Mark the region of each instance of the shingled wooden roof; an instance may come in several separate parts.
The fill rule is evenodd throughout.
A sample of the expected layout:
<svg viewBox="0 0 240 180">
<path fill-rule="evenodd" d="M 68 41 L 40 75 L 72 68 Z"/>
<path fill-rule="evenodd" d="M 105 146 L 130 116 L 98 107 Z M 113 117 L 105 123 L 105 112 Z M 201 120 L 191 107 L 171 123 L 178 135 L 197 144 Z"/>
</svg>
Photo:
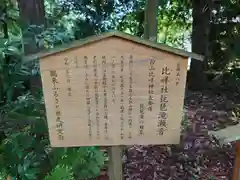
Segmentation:
<svg viewBox="0 0 240 180">
<path fill-rule="evenodd" d="M 65 51 L 72 49 L 79 48 L 82 46 L 92 43 L 102 40 L 106 38 L 115 37 L 134 42 L 135 43 L 152 48 L 170 53 L 184 57 L 189 58 L 189 57 L 198 60 L 203 61 L 204 57 L 201 55 L 175 48 L 172 47 L 161 43 L 156 43 L 149 40 L 146 40 L 142 38 L 125 33 L 117 31 L 112 31 L 108 32 L 93 36 L 80 40 L 75 41 L 70 43 L 70 44 L 67 43 L 59 46 L 55 48 L 42 52 L 25 57 L 25 61 L 29 61 L 34 60 L 48 56 Z"/>
</svg>

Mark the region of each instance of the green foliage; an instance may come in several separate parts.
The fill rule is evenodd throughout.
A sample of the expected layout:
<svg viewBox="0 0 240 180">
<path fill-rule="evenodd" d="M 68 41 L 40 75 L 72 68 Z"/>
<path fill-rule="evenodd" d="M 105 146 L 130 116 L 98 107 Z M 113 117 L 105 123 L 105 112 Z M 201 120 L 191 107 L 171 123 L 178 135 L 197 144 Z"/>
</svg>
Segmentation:
<svg viewBox="0 0 240 180">
<path fill-rule="evenodd" d="M 0 172 L 0 180 L 6 180 L 7 179 L 7 175 L 4 173 Z"/>
<path fill-rule="evenodd" d="M 49 145 L 48 132 L 45 114 L 43 96 L 41 92 L 37 92 L 33 95 L 29 92 L 23 84 L 25 79 L 29 76 L 30 70 L 23 66 L 20 59 L 14 66 L 10 64 L 13 68 L 6 68 L 6 66 L 2 66 L 4 70 L 2 73 L 7 71 L 8 76 L 5 78 L 10 78 L 8 82 L 4 84 L 5 89 L 4 93 L 12 92 L 11 95 L 7 95 L 5 103 L 1 108 L 2 115 L 1 116 L 1 131 L 5 133 L 5 138 L 2 143 L 1 154 L 1 160 L 3 168 L 12 176 L 17 177 L 23 180 L 27 180 L 36 179 L 45 172 L 49 172 L 47 179 L 51 178 L 55 179 L 65 177 L 73 178 L 73 175 L 79 179 L 83 178 L 94 177 L 100 173 L 100 169 L 104 162 L 103 154 L 97 149 L 93 147 L 85 148 L 70 148 L 66 149 L 64 148 L 52 149 Z M 20 85 L 16 87 L 25 87 L 25 92 L 21 91 L 21 94 L 14 98 L 15 84 Z"/>
<path fill-rule="evenodd" d="M 8 169 L 8 173 L 15 177 L 18 177 L 24 180 L 37 179 L 41 171 L 41 167 L 47 159 L 48 155 L 46 150 L 48 147 L 49 141 L 47 137 L 47 129 L 46 122 L 44 117 L 43 104 L 41 98 L 37 98 L 29 94 L 21 96 L 16 100 L 8 103 L 3 107 L 4 113 L 2 127 L 4 131 L 6 137 L 3 142 L 3 152 L 4 166 Z"/>
<path fill-rule="evenodd" d="M 38 74 L 34 71 L 39 71 L 39 65 L 35 61 L 31 64 L 24 65 L 21 52 L 22 42 L 20 38 L 13 41 L 9 38 L 2 41 L 0 49 L 0 110 L 0 141 L 1 145 L 0 152 L 0 172 L 2 171 L 2 178 L 5 178 L 5 174 L 9 174 L 14 179 L 28 180 L 43 179 L 52 179 L 56 180 L 65 179 L 79 179 L 97 176 L 104 161 L 102 153 L 97 149 L 92 147 L 86 148 L 71 148 L 67 149 L 63 148 L 53 149 L 49 146 L 48 129 L 45 114 L 45 110 L 42 91 L 35 92 L 34 95 L 29 92 L 29 77 Z M 64 32 L 64 29 L 58 28 L 48 28 L 41 34 L 35 37 L 39 45 L 50 49 L 54 46 L 71 40 L 74 37 L 69 33 Z M 34 34 L 38 27 L 29 27 L 30 33 Z"/>
<path fill-rule="evenodd" d="M 158 23 L 159 41 L 167 44 L 174 47 L 181 48 L 188 50 L 189 42 L 190 42 L 191 28 L 191 11 L 189 11 L 189 5 L 182 2 L 176 1 L 166 1 L 160 5 L 160 12 L 158 18 Z"/>
<path fill-rule="evenodd" d="M 71 167 L 72 167 L 72 171 L 77 179 L 91 178 L 95 177 L 100 174 L 100 168 L 103 166 L 104 162 L 104 158 L 103 153 L 94 147 L 82 147 L 80 148 L 68 148 L 62 149 L 64 148 L 52 150 L 54 151 L 53 158 L 53 162 L 58 165 L 65 165 Z"/>
<path fill-rule="evenodd" d="M 49 49 L 54 47 L 55 46 L 60 44 L 67 43 L 73 40 L 74 38 L 73 34 L 69 33 L 71 32 L 66 32 L 66 29 L 62 28 L 48 28 L 39 35 L 38 35 L 37 39 L 38 37 L 37 43 L 38 41 L 40 45 L 41 43 L 39 42 L 43 42 L 43 45 L 45 49 Z"/>
<path fill-rule="evenodd" d="M 25 66 L 22 65 L 21 56 L 21 52 L 14 46 L 12 46 L 10 42 L 6 41 L 5 43 L 6 45 L 0 49 L 0 75 L 1 91 L 1 95 L 0 100 L 3 101 L 9 101 L 13 100 L 14 92 L 16 89 L 20 90 L 24 90 L 23 82 L 24 82 L 29 74 L 29 73 Z"/>
<path fill-rule="evenodd" d="M 211 56 L 211 60 L 209 64 L 212 69 L 218 70 L 227 69 L 232 67 L 239 63 L 240 55 L 239 43 L 240 33 L 239 18 L 237 21 L 237 16 L 240 9 L 240 3 L 236 1 L 228 1 L 224 0 L 222 1 L 216 1 L 213 7 L 213 11 L 212 15 L 211 26 L 210 37 L 209 42 L 211 43 L 210 48 L 212 53 Z"/>
<path fill-rule="evenodd" d="M 96 34 L 100 32 L 103 32 L 109 29 L 111 29 L 114 27 L 112 26 L 114 19 L 111 17 L 114 13 L 114 7 L 116 7 L 116 5 L 115 1 L 106 1 L 106 4 L 105 2 L 100 0 L 94 1 L 90 1 L 86 0 L 82 1 L 74 0 L 70 0 L 68 1 L 59 1 L 57 7 L 61 6 L 63 11 L 68 15 L 66 15 L 62 16 L 64 21 L 69 20 L 65 26 L 69 27 L 73 27 L 72 30 L 76 39 L 82 38 L 91 35 Z"/>
<path fill-rule="evenodd" d="M 144 17 L 145 13 L 144 9 L 145 5 L 145 1 L 141 0 L 137 0 L 132 3 L 132 5 L 129 5 L 124 8 L 124 6 L 121 10 L 122 14 L 123 14 L 121 18 L 118 22 L 117 25 L 117 29 L 121 31 L 126 31 L 130 33 L 131 34 L 139 36 L 143 36 L 144 30 Z"/>
<path fill-rule="evenodd" d="M 171 1 L 165 0 L 160 2 L 159 6 L 158 25 L 158 41 L 175 47 L 187 49 L 189 45 L 186 43 L 190 41 L 191 27 L 191 11 L 189 11 L 189 4 L 177 1 Z M 122 31 L 126 31 L 134 35 L 143 36 L 144 30 L 144 20 L 145 10 L 144 12 L 145 5 L 145 1 L 141 0 L 133 2 L 132 6 L 130 6 L 121 12 L 124 14 L 117 24 L 117 28 Z"/>
<path fill-rule="evenodd" d="M 71 166 L 57 165 L 51 172 L 51 173 L 44 178 L 44 180 L 74 180 L 74 177 Z"/>
</svg>

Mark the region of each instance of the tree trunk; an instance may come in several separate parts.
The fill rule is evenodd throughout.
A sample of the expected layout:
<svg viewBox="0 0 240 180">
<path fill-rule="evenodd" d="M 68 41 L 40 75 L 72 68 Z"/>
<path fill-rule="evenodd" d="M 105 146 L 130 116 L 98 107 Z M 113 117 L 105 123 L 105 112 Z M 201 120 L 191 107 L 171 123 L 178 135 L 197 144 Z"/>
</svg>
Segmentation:
<svg viewBox="0 0 240 180">
<path fill-rule="evenodd" d="M 157 33 L 158 19 L 157 21 L 158 10 L 159 0 L 147 0 L 146 4 L 145 13 L 145 19 L 144 34 L 144 38 L 153 41 L 157 41 Z"/>
<path fill-rule="evenodd" d="M 18 3 L 20 12 L 20 16 L 22 24 L 23 39 L 24 45 L 24 51 L 26 55 L 38 52 L 41 48 L 37 45 L 35 38 L 36 35 L 41 33 L 43 31 L 45 24 L 45 15 L 44 0 L 18 0 Z M 34 30 L 34 34 L 29 32 L 29 30 L 28 32 L 29 26 L 38 26 L 37 28 L 31 29 Z"/>
<path fill-rule="evenodd" d="M 147 0 L 146 5 L 145 12 L 145 16 L 144 33 L 144 38 L 147 39 L 148 39 L 154 42 L 157 42 L 158 26 L 158 21 L 157 16 L 158 18 L 158 12 L 159 0 Z M 154 176 L 156 176 L 156 170 L 154 170 L 153 173 L 153 179 L 158 179 Z"/>
<path fill-rule="evenodd" d="M 20 16 L 22 24 L 23 39 L 24 47 L 24 51 L 25 55 L 33 54 L 38 52 L 43 49 L 43 43 L 40 43 L 36 41 L 36 36 L 41 33 L 43 32 L 45 25 L 45 13 L 44 0 L 18 0 L 18 4 L 20 12 Z M 40 76 L 36 75 L 37 76 L 31 76 L 26 84 L 28 84 L 31 92 L 34 94 L 38 89 L 42 87 L 41 80 Z M 28 30 L 30 26 L 36 26 L 33 28 L 31 27 L 31 31 Z M 29 65 L 31 69 L 31 66 L 35 64 L 34 63 L 30 63 Z M 33 31 L 34 33 L 30 32 Z"/>
<path fill-rule="evenodd" d="M 206 88 L 207 84 L 207 80 L 206 76 L 204 72 L 206 70 L 207 66 L 207 61 L 209 54 L 208 48 L 209 48 L 208 42 L 209 42 L 210 19 L 211 11 L 211 0 L 193 0 L 193 10 L 192 15 L 193 19 L 192 36 L 192 52 L 200 54 L 205 56 L 204 62 L 201 62 L 197 60 L 192 59 L 191 62 L 189 75 L 188 80 L 188 87 L 193 90 L 200 90 Z"/>
</svg>

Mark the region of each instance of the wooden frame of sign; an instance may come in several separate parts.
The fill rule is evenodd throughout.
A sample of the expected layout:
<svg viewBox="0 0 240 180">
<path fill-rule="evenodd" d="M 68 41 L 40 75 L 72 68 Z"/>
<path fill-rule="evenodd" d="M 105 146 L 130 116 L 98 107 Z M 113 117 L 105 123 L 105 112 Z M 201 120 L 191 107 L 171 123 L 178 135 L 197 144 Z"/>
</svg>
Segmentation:
<svg viewBox="0 0 240 180">
<path fill-rule="evenodd" d="M 119 147 L 122 145 L 179 144 L 186 77 L 189 57 L 199 60 L 203 60 L 202 56 L 177 49 L 161 44 L 156 43 L 123 33 L 113 31 L 72 43 L 47 52 L 41 53 L 28 57 L 28 60 L 39 59 L 41 74 L 48 124 L 51 146 L 56 147 L 91 146 L 108 146 L 113 147 L 110 149 L 111 179 L 121 179 L 121 151 Z"/>
<path fill-rule="evenodd" d="M 236 153 L 234 167 L 234 173 L 233 180 L 240 180 L 240 143 L 239 139 L 236 143 Z"/>
</svg>

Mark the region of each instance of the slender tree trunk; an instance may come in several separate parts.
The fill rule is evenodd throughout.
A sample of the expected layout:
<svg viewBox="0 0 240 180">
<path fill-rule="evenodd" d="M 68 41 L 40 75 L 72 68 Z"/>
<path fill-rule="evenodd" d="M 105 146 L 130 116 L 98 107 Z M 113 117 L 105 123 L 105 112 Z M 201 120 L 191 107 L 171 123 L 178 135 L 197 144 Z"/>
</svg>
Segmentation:
<svg viewBox="0 0 240 180">
<path fill-rule="evenodd" d="M 189 82 L 188 87 L 193 90 L 200 90 L 206 88 L 207 84 L 207 80 L 206 76 L 204 72 L 206 70 L 207 66 L 207 61 L 209 54 L 208 47 L 209 49 L 209 34 L 210 26 L 211 4 L 211 0 L 193 0 L 193 10 L 192 15 L 193 19 L 192 40 L 192 52 L 200 54 L 205 56 L 205 58 L 204 62 L 202 62 L 192 59 L 191 61 L 190 70 L 189 74 L 188 81 Z"/>
<path fill-rule="evenodd" d="M 144 34 L 144 38 L 153 41 L 157 41 L 157 33 L 158 19 L 157 21 L 158 10 L 159 0 L 147 0 L 146 4 L 145 13 L 145 19 Z"/>
<path fill-rule="evenodd" d="M 145 12 L 145 16 L 144 33 L 144 38 L 152 41 L 157 42 L 158 26 L 158 21 L 157 16 L 158 18 L 158 12 L 159 0 L 147 0 L 146 5 Z M 153 175 L 153 179 L 157 179 L 156 176 L 156 170 L 154 170 Z"/>
<path fill-rule="evenodd" d="M 35 39 L 35 36 L 43 31 L 45 24 L 45 15 L 44 0 L 18 0 L 18 4 L 20 12 L 20 16 L 22 24 L 23 39 L 24 45 L 24 50 L 25 54 L 29 54 L 38 52 L 41 48 L 37 45 L 37 43 Z M 34 30 L 34 33 L 28 31 L 28 30 L 30 26 L 38 26 L 37 28 L 31 29 Z"/>
</svg>

